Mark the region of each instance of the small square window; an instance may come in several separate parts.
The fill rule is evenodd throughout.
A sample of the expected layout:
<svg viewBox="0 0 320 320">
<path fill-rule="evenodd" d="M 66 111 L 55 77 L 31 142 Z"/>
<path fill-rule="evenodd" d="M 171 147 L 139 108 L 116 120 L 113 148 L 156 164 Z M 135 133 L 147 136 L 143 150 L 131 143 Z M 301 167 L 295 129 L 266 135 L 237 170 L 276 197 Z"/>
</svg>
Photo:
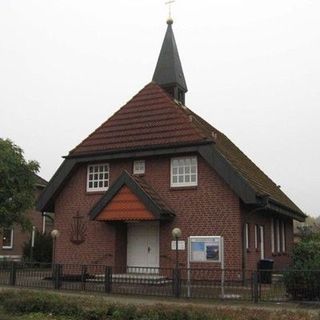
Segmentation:
<svg viewBox="0 0 320 320">
<path fill-rule="evenodd" d="M 13 247 L 13 230 L 12 228 L 10 229 L 5 229 L 3 230 L 2 247 L 4 249 L 12 249 Z"/>
<path fill-rule="evenodd" d="M 136 174 L 144 174 L 145 172 L 145 160 L 136 160 L 135 162 L 134 160 L 133 167 L 133 173 Z"/>
<path fill-rule="evenodd" d="M 94 165 L 90 165 L 88 166 L 87 177 L 87 190 L 88 192 L 97 191 L 105 191 L 108 189 L 109 185 L 109 164 L 96 164 Z"/>
</svg>

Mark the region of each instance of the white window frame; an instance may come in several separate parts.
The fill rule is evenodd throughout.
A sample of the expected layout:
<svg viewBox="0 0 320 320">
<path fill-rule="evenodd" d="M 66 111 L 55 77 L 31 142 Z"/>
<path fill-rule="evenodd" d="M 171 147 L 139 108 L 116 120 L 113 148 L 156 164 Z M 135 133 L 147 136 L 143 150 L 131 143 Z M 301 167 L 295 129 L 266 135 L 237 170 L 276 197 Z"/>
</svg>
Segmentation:
<svg viewBox="0 0 320 320">
<path fill-rule="evenodd" d="M 249 223 L 245 223 L 245 246 L 248 251 L 249 247 L 249 243 L 250 245 L 249 240 Z"/>
<path fill-rule="evenodd" d="M 89 164 L 87 167 L 87 189 L 86 187 L 87 192 L 95 192 L 104 191 L 108 190 L 109 186 L 110 178 L 110 167 L 109 163 L 97 163 L 95 164 Z M 102 173 L 103 175 L 107 173 L 108 175 L 108 179 L 104 179 L 104 177 L 102 180 L 98 178 L 98 180 L 90 180 L 89 181 L 90 175 L 95 173 L 90 172 L 90 168 L 93 168 L 93 171 L 95 167 L 99 167 L 102 166 L 104 167 L 107 166 L 108 170 L 106 171 L 103 170 L 102 172 L 97 171 L 97 173 L 98 175 Z M 89 187 L 89 183 L 91 182 L 95 182 L 97 181 L 99 184 L 99 181 L 103 181 L 103 185 L 106 180 L 108 183 L 109 184 L 105 187 Z"/>
<path fill-rule="evenodd" d="M 45 234 L 46 232 L 46 217 L 44 213 L 42 216 L 42 234 Z"/>
<path fill-rule="evenodd" d="M 276 219 L 276 230 L 277 246 L 277 252 L 280 253 L 281 251 L 280 235 L 280 224 L 279 219 Z"/>
<path fill-rule="evenodd" d="M 13 235 L 14 231 L 13 233 L 13 228 L 9 229 L 11 230 L 10 239 L 10 245 L 8 246 L 2 245 L 2 248 L 5 249 L 13 249 Z M 7 230 L 10 228 L 6 228 Z"/>
<path fill-rule="evenodd" d="M 260 255 L 261 259 L 264 259 L 265 258 L 265 254 L 264 239 L 264 226 L 260 225 L 259 227 L 260 241 Z"/>
<path fill-rule="evenodd" d="M 133 163 L 133 174 L 137 174 L 140 175 L 145 174 L 145 160 L 135 160 Z"/>
<path fill-rule="evenodd" d="M 275 239 L 274 224 L 274 220 L 275 219 L 271 218 L 271 252 L 274 253 L 275 253 Z"/>
<path fill-rule="evenodd" d="M 170 187 L 175 187 L 173 188 L 180 187 L 188 187 L 197 186 L 198 184 L 198 165 L 197 156 L 184 156 L 186 157 L 181 157 L 171 158 L 170 179 Z M 195 160 L 195 172 L 191 172 L 191 164 L 189 167 L 190 173 L 187 175 L 190 177 L 190 181 L 185 183 L 185 176 L 186 178 L 185 169 L 187 166 L 183 165 L 183 171 L 185 171 L 181 174 L 179 174 L 179 170 L 180 166 L 177 167 L 173 165 L 174 162 L 184 160 L 185 162 L 189 159 L 190 161 Z M 183 176 L 184 177 L 184 181 L 182 182 L 176 181 L 178 182 L 174 182 L 173 179 L 175 176 L 179 178 L 179 176 Z M 174 174 L 174 172 L 173 172 L 175 168 L 178 168 L 178 174 Z M 195 175 L 195 181 L 191 181 L 191 176 L 191 175 Z"/>
<path fill-rule="evenodd" d="M 258 241 L 258 232 L 259 230 L 258 229 L 259 227 L 256 223 L 255 227 L 254 232 L 255 230 L 255 249 L 258 249 L 258 244 L 259 246 Z"/>
<path fill-rule="evenodd" d="M 282 246 L 282 252 L 285 253 L 286 251 L 286 240 L 285 225 L 284 221 L 281 221 L 281 230 Z"/>
</svg>

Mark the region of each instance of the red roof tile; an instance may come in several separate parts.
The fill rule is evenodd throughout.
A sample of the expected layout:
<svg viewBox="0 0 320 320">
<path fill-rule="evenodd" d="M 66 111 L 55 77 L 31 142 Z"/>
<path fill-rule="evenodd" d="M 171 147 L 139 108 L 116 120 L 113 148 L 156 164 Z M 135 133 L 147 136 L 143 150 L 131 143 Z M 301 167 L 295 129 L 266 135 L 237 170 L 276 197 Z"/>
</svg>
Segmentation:
<svg viewBox="0 0 320 320">
<path fill-rule="evenodd" d="M 75 156 L 92 153 L 94 154 L 119 150 L 136 149 L 152 146 L 162 147 L 185 144 L 196 144 L 210 140 L 215 142 L 214 146 L 223 156 L 236 171 L 240 174 L 259 195 L 269 195 L 272 199 L 285 206 L 297 212 L 302 212 L 271 179 L 261 170 L 239 149 L 223 134 L 189 109 L 174 101 L 161 87 L 154 83 L 150 83 L 144 88 L 124 106 L 90 135 L 74 149 L 70 153 L 71 156 Z M 213 132 L 216 136 L 213 141 L 212 136 Z"/>
<path fill-rule="evenodd" d="M 102 221 L 118 221 L 141 220 L 154 220 L 154 216 L 131 190 L 127 186 L 123 186 L 97 217 L 95 220 Z"/>
<path fill-rule="evenodd" d="M 101 153 L 116 150 L 122 150 L 152 146 L 197 143 L 209 139 L 197 126 L 193 125 L 188 116 L 178 104 L 160 87 L 154 83 L 150 83 L 144 88 L 124 106 L 83 141 L 75 148 L 70 153 L 71 156 L 92 153 Z"/>
<path fill-rule="evenodd" d="M 141 177 L 129 174 L 125 169 L 118 178 L 112 185 L 108 191 L 100 198 L 89 214 L 93 220 L 108 221 L 149 220 L 165 220 L 170 219 L 174 216 L 174 212 L 148 183 Z"/>
</svg>

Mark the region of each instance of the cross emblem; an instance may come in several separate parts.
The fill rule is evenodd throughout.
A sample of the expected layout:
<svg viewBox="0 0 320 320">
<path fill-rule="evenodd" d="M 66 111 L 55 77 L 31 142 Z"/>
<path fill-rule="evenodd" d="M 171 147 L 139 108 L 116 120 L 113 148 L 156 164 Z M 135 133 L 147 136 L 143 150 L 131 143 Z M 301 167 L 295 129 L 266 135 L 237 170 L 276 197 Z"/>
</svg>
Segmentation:
<svg viewBox="0 0 320 320">
<path fill-rule="evenodd" d="M 165 4 L 168 5 L 169 9 L 169 19 L 172 19 L 171 14 L 171 5 L 176 1 L 174 0 L 168 0 L 170 1 L 166 1 Z"/>
</svg>

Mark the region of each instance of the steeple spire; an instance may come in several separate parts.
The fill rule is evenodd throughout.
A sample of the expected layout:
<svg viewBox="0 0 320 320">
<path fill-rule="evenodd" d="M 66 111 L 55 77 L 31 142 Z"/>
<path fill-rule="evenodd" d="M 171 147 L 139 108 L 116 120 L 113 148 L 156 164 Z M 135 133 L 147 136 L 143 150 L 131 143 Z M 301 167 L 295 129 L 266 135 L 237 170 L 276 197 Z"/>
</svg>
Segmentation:
<svg viewBox="0 0 320 320">
<path fill-rule="evenodd" d="M 170 16 L 167 21 L 167 29 L 160 53 L 156 67 L 154 73 L 152 80 L 158 84 L 163 88 L 171 95 L 176 99 L 184 104 L 185 102 L 185 93 L 188 91 L 182 68 L 174 35 L 172 28 L 173 21 Z"/>
</svg>

